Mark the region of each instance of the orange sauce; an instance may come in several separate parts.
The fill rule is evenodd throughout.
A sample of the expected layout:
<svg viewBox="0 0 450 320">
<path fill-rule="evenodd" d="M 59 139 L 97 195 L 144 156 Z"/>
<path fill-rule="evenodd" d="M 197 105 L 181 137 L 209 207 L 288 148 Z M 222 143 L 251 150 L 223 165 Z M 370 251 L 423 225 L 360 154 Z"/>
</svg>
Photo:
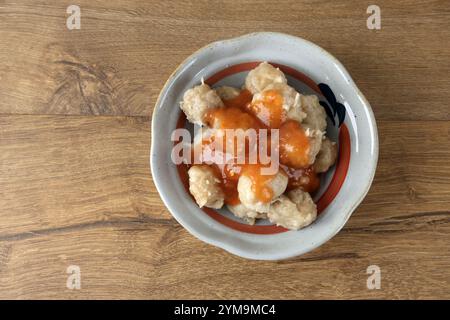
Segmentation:
<svg viewBox="0 0 450 320">
<path fill-rule="evenodd" d="M 247 106 L 252 102 L 252 95 L 250 91 L 243 89 L 237 97 L 224 101 L 225 108 L 210 108 L 205 114 L 203 119 L 206 124 L 211 127 L 223 129 L 243 129 L 245 130 L 251 128 L 258 129 L 266 127 L 260 120 L 251 114 L 248 113 Z"/>
<path fill-rule="evenodd" d="M 317 173 L 315 172 L 313 167 L 311 166 L 307 168 L 296 169 L 281 164 L 281 167 L 287 175 L 289 179 L 288 180 L 288 184 L 287 189 L 288 191 L 293 189 L 300 188 L 305 191 L 310 193 L 317 191 L 320 186 L 320 179 Z"/>
<path fill-rule="evenodd" d="M 308 166 L 309 158 L 309 152 L 310 146 L 308 137 L 306 135 L 304 130 L 298 121 L 289 120 L 281 125 L 279 133 L 280 147 L 280 162 L 285 165 L 295 168 L 304 168 Z"/>
<path fill-rule="evenodd" d="M 280 168 L 289 177 L 288 190 L 299 187 L 308 192 L 316 191 L 321 183 L 312 167 L 308 167 L 309 140 L 300 124 L 292 120 L 286 120 L 286 115 L 282 107 L 283 99 L 280 93 L 274 90 L 266 91 L 261 100 L 252 103 L 252 93 L 243 89 L 237 97 L 224 101 L 225 107 L 209 109 L 203 118 L 207 125 L 219 129 L 274 129 L 279 129 L 280 141 L 279 149 L 280 153 Z M 239 177 L 244 175 L 252 181 L 252 190 L 259 201 L 266 203 L 272 199 L 274 193 L 269 184 L 275 175 L 261 175 L 262 164 L 249 164 L 214 164 L 210 165 L 213 169 L 216 176 L 221 182 L 221 186 L 224 192 L 226 204 L 235 205 L 240 204 L 237 188 Z M 214 140 L 214 135 L 211 139 L 202 141 L 202 145 L 207 145 Z M 246 149 L 246 159 L 248 155 L 248 149 Z"/>
<path fill-rule="evenodd" d="M 218 108 L 212 108 L 207 111 L 204 116 L 203 119 L 206 125 L 210 127 L 224 129 L 238 129 L 261 128 L 262 126 L 258 119 L 236 107 L 226 107 L 224 108 L 220 107 Z"/>
<path fill-rule="evenodd" d="M 237 97 L 230 99 L 224 101 L 224 105 L 227 107 L 233 107 L 242 108 L 252 101 L 253 96 L 249 90 L 243 89 Z"/>
<path fill-rule="evenodd" d="M 268 90 L 262 93 L 262 98 L 247 105 L 247 109 L 267 126 L 271 128 L 279 128 L 286 118 L 286 114 L 283 108 L 283 97 L 278 91 L 274 90 Z"/>
<path fill-rule="evenodd" d="M 214 164 L 211 166 L 216 176 L 222 182 L 220 184 L 225 196 L 225 203 L 231 205 L 236 205 L 240 203 L 237 189 L 237 185 L 240 174 L 239 175 L 240 168 L 231 167 L 230 165 L 221 166 Z"/>
</svg>

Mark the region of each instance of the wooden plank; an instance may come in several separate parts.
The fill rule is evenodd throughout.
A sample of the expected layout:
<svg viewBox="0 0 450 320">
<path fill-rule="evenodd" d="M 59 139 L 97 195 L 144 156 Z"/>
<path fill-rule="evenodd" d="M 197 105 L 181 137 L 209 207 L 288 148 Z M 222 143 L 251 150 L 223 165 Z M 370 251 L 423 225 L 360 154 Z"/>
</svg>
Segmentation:
<svg viewBox="0 0 450 320">
<path fill-rule="evenodd" d="M 0 118 L 0 298 L 279 298 L 448 298 L 450 256 L 445 249 L 449 241 L 450 221 L 448 206 L 450 199 L 449 157 L 450 149 L 450 121 L 381 121 L 378 129 L 385 134 L 381 138 L 379 167 L 374 184 L 366 199 L 339 234 L 319 249 L 296 259 L 275 263 L 248 261 L 233 256 L 193 238 L 171 218 L 161 202 L 151 180 L 148 157 L 150 138 L 148 118 L 129 117 L 31 116 L 9 115 Z M 366 267 L 376 263 L 382 268 L 383 286 L 381 291 L 366 290 Z M 82 271 L 82 289 L 78 291 L 66 289 L 66 267 L 78 264 Z"/>
<path fill-rule="evenodd" d="M 448 174 L 450 167 L 448 160 L 450 156 L 450 126 L 449 122 L 427 121 L 408 122 L 404 121 L 383 121 L 378 123 L 378 129 L 380 133 L 380 155 L 376 175 L 371 190 L 361 206 L 361 210 L 365 212 L 363 219 L 367 222 L 376 221 L 379 215 L 395 215 L 439 212 L 443 214 L 447 222 L 450 215 L 450 178 Z"/>
<path fill-rule="evenodd" d="M 0 242 L 0 298 L 98 299 L 103 298 L 116 299 L 120 298 L 139 299 L 207 298 L 220 299 L 247 298 L 262 299 L 329 298 L 337 299 L 346 298 L 450 298 L 449 285 L 450 274 L 448 250 L 442 250 L 450 241 L 450 224 L 436 225 L 430 224 L 420 230 L 410 229 L 416 218 L 410 218 L 398 224 L 402 231 L 392 232 L 390 226 L 380 225 L 372 228 L 377 233 L 357 232 L 346 229 L 322 247 L 296 259 L 279 262 L 265 262 L 245 260 L 203 243 L 193 238 L 179 225 L 158 225 L 151 222 L 123 222 L 100 226 L 79 228 L 65 232 L 56 231 L 27 238 Z M 367 290 L 367 266 L 374 264 L 381 267 L 381 290 Z M 67 268 L 72 265 L 79 266 L 81 273 L 81 290 L 70 290 L 66 288 Z"/>
<path fill-rule="evenodd" d="M 169 217 L 153 185 L 149 168 L 150 124 L 149 118 L 127 117 L 40 116 L 0 116 L 0 214 L 1 218 L 0 229 L 1 236 L 31 232 L 41 232 L 42 230 L 110 221 L 117 217 L 129 219 L 153 219 L 166 221 Z"/>
<path fill-rule="evenodd" d="M 0 116 L 0 193 L 1 214 L 0 236 L 6 237 L 15 234 L 108 220 L 115 217 L 137 219 L 145 217 L 155 219 L 169 219 L 169 215 L 161 201 L 152 181 L 149 166 L 150 124 L 148 118 L 130 117 L 39 116 L 11 116 Z M 429 122 L 384 121 L 379 124 L 379 131 L 384 133 L 380 141 L 380 156 L 376 176 L 370 192 L 361 207 L 365 214 L 352 219 L 361 219 L 363 224 L 377 220 L 381 207 L 388 216 L 409 215 L 424 212 L 448 212 L 450 200 L 450 164 L 446 161 L 450 156 L 450 122 Z"/>
<path fill-rule="evenodd" d="M 382 29 L 378 31 L 366 29 L 367 4 L 356 1 L 337 2 L 317 1 L 279 1 L 271 3 L 255 1 L 206 2 L 192 1 L 175 2 L 157 1 L 135 1 L 124 3 L 120 1 L 78 1 L 82 11 L 81 30 L 68 31 L 66 27 L 66 3 L 27 0 L 19 3 L 7 1 L 0 2 L 0 113 L 31 114 L 59 114 L 150 115 L 160 89 L 168 77 L 178 64 L 194 51 L 210 42 L 262 30 L 280 31 L 303 37 L 327 49 L 343 62 L 371 103 L 379 120 L 449 120 L 448 95 L 450 65 L 447 60 L 450 53 L 450 12 L 446 1 L 378 1 L 382 15 Z"/>
</svg>

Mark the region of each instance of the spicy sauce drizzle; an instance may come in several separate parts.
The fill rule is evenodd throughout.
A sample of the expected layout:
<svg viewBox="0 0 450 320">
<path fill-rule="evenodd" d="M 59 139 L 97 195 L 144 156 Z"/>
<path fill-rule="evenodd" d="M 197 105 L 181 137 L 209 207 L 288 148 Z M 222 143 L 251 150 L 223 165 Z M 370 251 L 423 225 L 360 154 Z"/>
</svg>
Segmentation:
<svg viewBox="0 0 450 320">
<path fill-rule="evenodd" d="M 315 192 L 320 187 L 320 180 L 312 166 L 308 167 L 309 141 L 300 123 L 287 119 L 283 106 L 283 97 L 277 90 L 269 90 L 264 92 L 261 99 L 252 102 L 253 95 L 247 90 L 242 90 L 239 95 L 234 98 L 223 101 L 225 107 L 209 109 L 204 116 L 205 123 L 210 127 L 218 129 L 268 129 L 270 135 L 270 129 L 279 129 L 280 139 L 279 144 L 280 160 L 280 170 L 288 176 L 288 190 L 299 187 L 308 192 Z M 244 164 L 229 163 L 225 164 L 210 164 L 216 176 L 221 182 L 221 186 L 224 192 L 226 204 L 235 205 L 240 203 L 237 189 L 237 185 L 240 175 L 246 175 L 252 182 L 252 190 L 260 201 L 265 203 L 271 200 L 273 196 L 273 190 L 267 185 L 275 175 L 261 175 L 260 170 L 263 165 L 259 163 L 251 164 Z M 265 147 L 270 150 L 269 146 Z"/>
</svg>

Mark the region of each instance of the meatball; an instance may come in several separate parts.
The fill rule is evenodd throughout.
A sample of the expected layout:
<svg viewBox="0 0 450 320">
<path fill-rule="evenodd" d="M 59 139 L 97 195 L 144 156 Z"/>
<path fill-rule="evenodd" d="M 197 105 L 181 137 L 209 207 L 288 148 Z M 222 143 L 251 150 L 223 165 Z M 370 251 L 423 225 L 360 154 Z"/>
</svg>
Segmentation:
<svg viewBox="0 0 450 320">
<path fill-rule="evenodd" d="M 218 94 L 213 90 L 206 84 L 202 84 L 186 91 L 183 97 L 183 100 L 180 105 L 181 108 L 190 122 L 200 125 L 204 125 L 203 121 L 203 117 L 206 110 L 210 108 L 221 107 L 224 105 Z"/>
<path fill-rule="evenodd" d="M 192 157 L 191 162 L 193 164 L 201 164 L 202 162 L 206 162 L 206 160 L 210 160 L 208 156 L 213 150 L 209 143 L 214 135 L 214 130 L 209 128 L 202 127 L 196 132 L 191 145 L 190 146 L 189 153 Z M 211 163 L 206 163 L 209 164 Z"/>
<path fill-rule="evenodd" d="M 292 119 L 300 122 L 306 117 L 306 113 L 302 110 L 301 105 L 301 96 L 295 89 L 284 83 L 274 83 L 269 85 L 261 92 L 254 95 L 252 102 L 260 101 L 264 100 L 264 93 L 270 90 L 276 91 L 280 94 L 283 99 L 282 106 L 283 109 L 286 113 L 288 119 Z"/>
<path fill-rule="evenodd" d="M 268 216 L 264 213 L 260 213 L 254 210 L 248 208 L 244 205 L 242 204 L 238 204 L 233 206 L 231 205 L 227 205 L 227 207 L 235 216 L 240 218 L 244 220 L 249 224 L 252 225 L 254 224 L 256 219 L 262 219 L 267 217 Z"/>
<path fill-rule="evenodd" d="M 288 177 L 287 176 L 284 172 L 280 171 L 270 180 L 269 185 L 272 190 L 273 194 L 272 199 L 274 199 L 282 194 L 283 194 L 286 189 L 288 181 Z"/>
<path fill-rule="evenodd" d="M 319 130 L 312 130 L 308 128 L 305 129 L 298 121 L 288 120 L 280 127 L 279 134 L 279 142 L 280 162 L 294 168 L 303 168 L 308 167 L 314 163 L 316 156 L 320 149 L 323 135 L 323 132 Z"/>
<path fill-rule="evenodd" d="M 215 89 L 215 90 L 218 96 L 223 100 L 229 100 L 235 98 L 240 95 L 240 90 L 236 88 L 228 86 L 222 86 Z"/>
<path fill-rule="evenodd" d="M 268 217 L 271 222 L 292 230 L 297 230 L 307 226 L 315 220 L 317 216 L 317 208 L 310 195 L 298 188 L 287 193 L 287 196 L 283 195 L 274 201 L 271 205 L 268 213 Z"/>
<path fill-rule="evenodd" d="M 257 199 L 256 195 L 253 189 L 253 182 L 251 178 L 245 175 L 242 175 L 239 177 L 237 189 L 241 203 L 248 208 L 261 213 L 267 213 L 269 210 L 271 200 L 272 200 L 283 194 L 286 189 L 288 181 L 288 177 L 280 171 L 266 184 L 272 189 L 272 199 L 267 202 L 263 202 Z"/>
<path fill-rule="evenodd" d="M 241 140 L 234 138 L 234 136 L 228 137 L 224 129 L 208 128 L 202 127 L 202 129 L 197 132 L 189 149 L 193 158 L 193 163 L 198 164 L 203 162 L 207 164 L 215 163 L 220 166 L 226 163 L 232 163 L 237 161 L 237 159 L 241 159 L 245 160 L 246 143 L 237 143 Z"/>
<path fill-rule="evenodd" d="M 306 127 L 316 130 L 325 131 L 327 126 L 326 113 L 324 109 L 320 104 L 317 96 L 313 95 L 301 95 L 300 99 L 301 105 L 302 110 L 306 113 L 306 117 L 303 120 L 302 124 Z"/>
<path fill-rule="evenodd" d="M 316 158 L 321 149 L 322 143 L 323 143 L 324 133 L 323 131 L 306 128 L 305 133 L 306 135 L 309 139 L 309 165 L 312 165 L 316 160 Z"/>
<path fill-rule="evenodd" d="M 287 80 L 283 72 L 266 62 L 263 62 L 257 67 L 249 72 L 246 78 L 245 83 L 245 87 L 253 94 L 263 91 L 268 85 L 276 83 L 282 83 L 286 84 Z"/>
<path fill-rule="evenodd" d="M 222 207 L 224 203 L 224 194 L 222 189 L 220 185 L 220 180 L 215 176 L 213 171 L 210 167 L 203 165 L 197 165 L 192 167 L 188 170 L 189 180 L 189 190 L 196 202 L 200 208 L 204 206 L 212 208 L 218 209 Z"/>
<path fill-rule="evenodd" d="M 295 99 L 293 104 L 292 105 L 287 111 L 286 117 L 289 119 L 295 120 L 299 122 L 302 122 L 306 117 L 307 116 L 301 105 L 301 95 L 298 93 L 296 93 Z"/>
<path fill-rule="evenodd" d="M 338 151 L 336 143 L 331 141 L 326 137 L 322 142 L 320 150 L 318 154 L 314 163 L 314 168 L 317 173 L 325 172 L 335 163 L 337 156 Z"/>
</svg>

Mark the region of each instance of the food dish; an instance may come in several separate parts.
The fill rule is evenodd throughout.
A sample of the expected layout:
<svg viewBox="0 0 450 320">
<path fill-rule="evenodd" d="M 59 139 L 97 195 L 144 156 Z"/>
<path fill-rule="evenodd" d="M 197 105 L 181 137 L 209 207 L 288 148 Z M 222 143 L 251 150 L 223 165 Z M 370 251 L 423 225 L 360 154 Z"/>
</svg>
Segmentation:
<svg viewBox="0 0 450 320">
<path fill-rule="evenodd" d="M 263 32 L 215 42 L 197 51 L 180 64 L 164 85 L 154 108 L 152 119 L 150 160 L 153 180 L 162 200 L 175 219 L 189 232 L 203 241 L 245 258 L 263 260 L 276 260 L 289 258 L 306 253 L 328 241 L 341 229 L 368 192 L 375 173 L 378 156 L 378 139 L 376 123 L 370 105 L 339 61 L 320 47 L 303 39 L 280 33 Z M 337 143 L 339 152 L 336 164 L 320 177 L 321 183 L 313 198 L 317 208 L 317 218 L 312 224 L 295 232 L 258 218 L 254 225 L 250 225 L 226 209 L 200 208 L 189 193 L 189 178 L 186 168 L 172 161 L 171 152 L 176 142 L 172 134 L 176 128 L 185 128 L 193 132 L 193 127 L 187 120 L 179 105 L 186 91 L 203 81 L 211 87 L 229 86 L 238 88 L 244 83 L 248 73 L 263 61 L 268 61 L 285 73 L 289 86 L 306 95 L 317 95 L 327 114 L 327 137 Z"/>
<path fill-rule="evenodd" d="M 200 208 L 207 207 L 218 209 L 225 205 L 236 216 L 253 225 L 256 219 L 267 219 L 276 225 L 295 230 L 308 226 L 317 218 L 317 208 L 310 194 L 318 190 L 320 183 L 319 174 L 327 171 L 335 163 L 337 156 L 337 144 L 326 137 L 326 111 L 320 104 L 317 95 L 303 95 L 290 86 L 284 73 L 267 62 L 262 62 L 248 73 L 242 90 L 234 87 L 226 86 L 212 88 L 204 82 L 189 89 L 184 94 L 180 106 L 189 121 L 204 128 L 198 135 L 184 156 L 184 163 L 188 165 L 189 191 Z M 261 149 L 265 149 L 267 155 L 272 155 L 271 160 L 274 167 L 271 173 L 264 173 L 263 157 L 259 157 Z M 220 152 L 222 156 L 215 157 L 211 155 Z M 193 156 L 197 150 L 197 157 Z M 242 133 L 241 139 L 237 136 Z"/>
</svg>

